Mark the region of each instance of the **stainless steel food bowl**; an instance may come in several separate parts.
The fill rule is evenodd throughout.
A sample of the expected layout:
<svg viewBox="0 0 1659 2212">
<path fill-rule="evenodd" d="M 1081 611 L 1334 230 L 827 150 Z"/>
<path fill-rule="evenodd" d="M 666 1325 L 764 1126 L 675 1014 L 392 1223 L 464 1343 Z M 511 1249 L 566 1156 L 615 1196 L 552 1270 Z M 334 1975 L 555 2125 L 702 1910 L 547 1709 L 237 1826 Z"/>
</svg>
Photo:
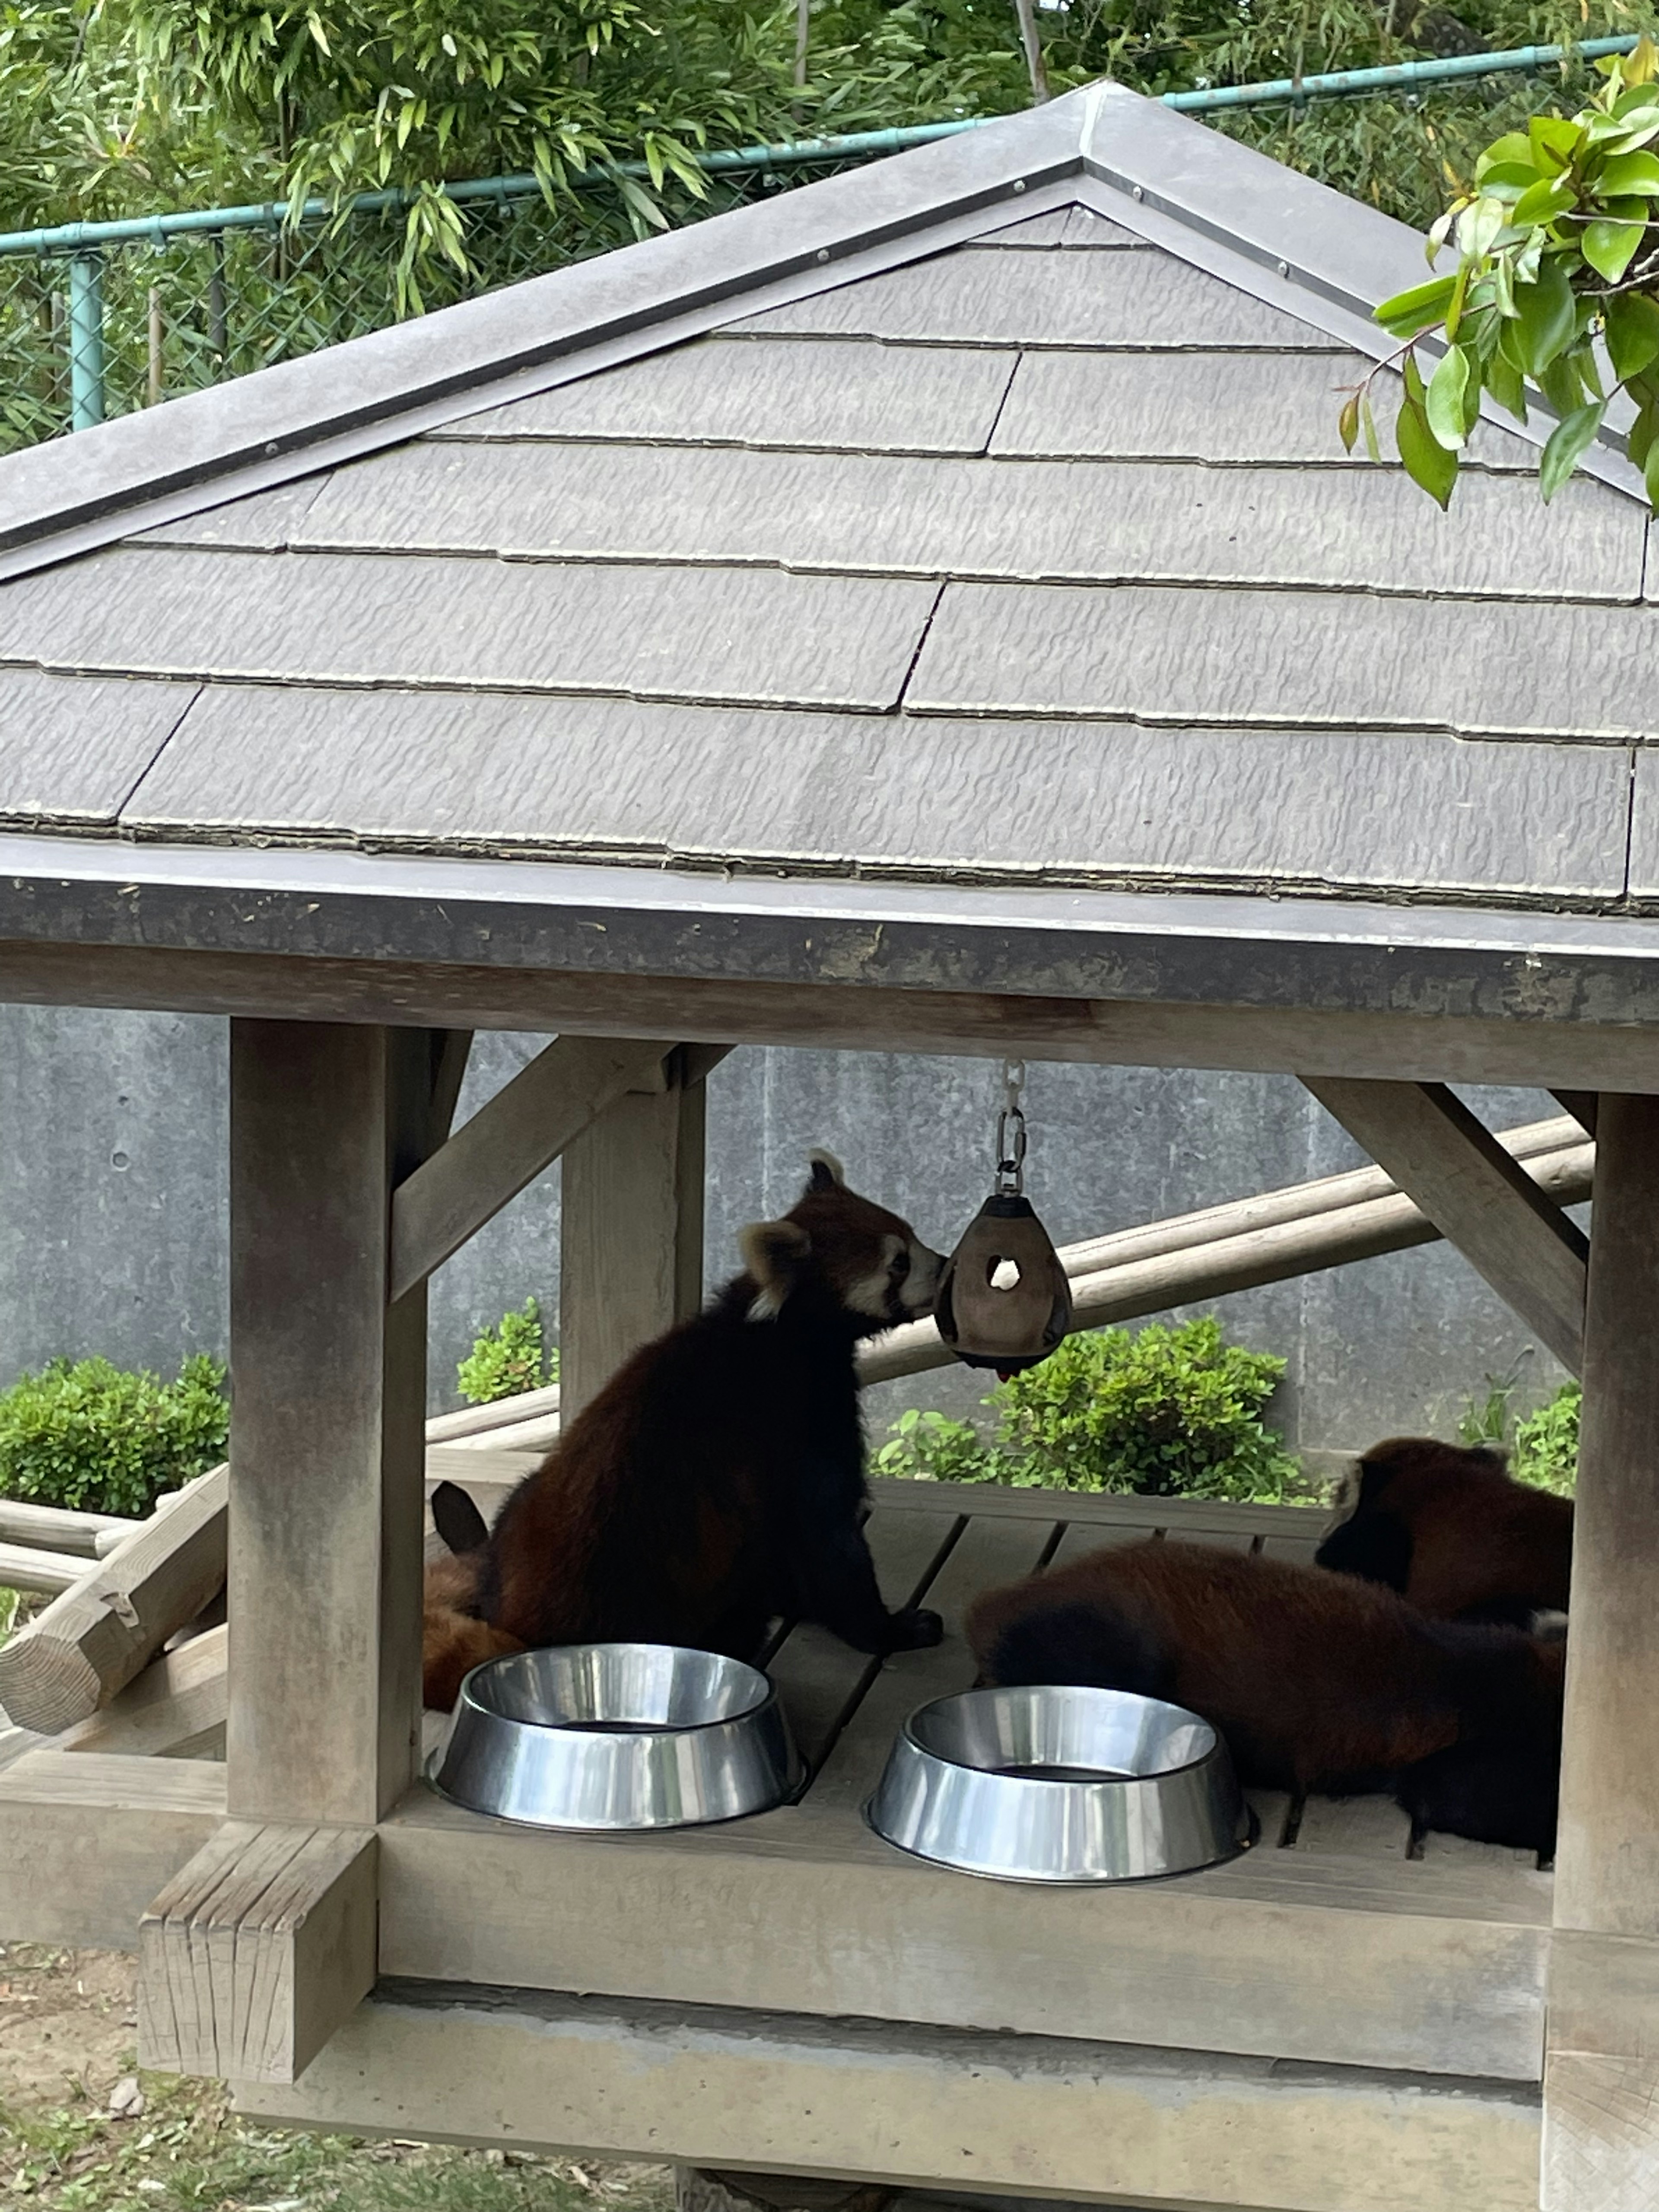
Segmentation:
<svg viewBox="0 0 1659 2212">
<path fill-rule="evenodd" d="M 470 1809 L 542 1827 L 592 1830 L 657 1829 L 721 1821 L 768 1808 L 788 1796 L 798 1780 L 798 1760 L 775 1692 L 765 1674 L 735 1660 L 696 1650 L 642 1644 L 589 1644 L 533 1650 L 486 1662 L 465 1678 L 447 1740 L 433 1760 L 432 1777 L 441 1793 Z"/>
<path fill-rule="evenodd" d="M 1176 1706 L 1121 1692 L 1086 1687 L 1024 1686 L 970 1691 L 925 1705 L 911 1715 L 893 1748 L 866 1814 L 876 1832 L 902 1850 L 963 1871 L 1007 1880 L 1052 1883 L 1108 1882 L 1188 1872 L 1233 1856 L 1248 1841 L 1248 1815 L 1224 1744 L 1207 1722 Z"/>
</svg>

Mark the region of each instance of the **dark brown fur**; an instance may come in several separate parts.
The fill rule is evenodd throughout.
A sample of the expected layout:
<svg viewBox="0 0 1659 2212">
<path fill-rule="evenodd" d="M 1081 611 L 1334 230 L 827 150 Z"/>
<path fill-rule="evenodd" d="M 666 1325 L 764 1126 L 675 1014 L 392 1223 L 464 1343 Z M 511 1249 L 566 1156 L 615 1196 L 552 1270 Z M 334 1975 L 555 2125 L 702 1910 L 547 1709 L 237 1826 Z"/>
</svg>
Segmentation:
<svg viewBox="0 0 1659 2212">
<path fill-rule="evenodd" d="M 1055 1572 L 982 1595 L 969 1613 L 969 1636 L 988 1679 L 997 1683 L 1088 1683 L 1167 1699 L 1206 1717 L 1223 1733 L 1246 1784 L 1334 1794 L 1389 1785 L 1421 1826 L 1550 1851 L 1553 1844 L 1565 1648 L 1507 1629 L 1430 1622 L 1389 1590 L 1307 1567 L 1171 1541 L 1098 1552 Z"/>
<path fill-rule="evenodd" d="M 818 1620 L 857 1649 L 879 1653 L 938 1641 L 938 1616 L 911 1607 L 890 1613 L 881 1599 L 860 1525 L 865 1455 L 854 1362 L 858 1341 L 929 1309 L 939 1261 L 895 1215 L 846 1189 L 833 1163 L 818 1159 L 804 1197 L 785 1218 L 744 1232 L 746 1269 L 701 1314 L 638 1351 L 576 1419 L 540 1468 L 512 1494 L 485 1543 L 428 1572 L 426 1703 L 452 1705 L 468 1644 L 459 1623 L 470 1620 L 504 1649 L 592 1640 L 670 1642 L 750 1656 L 775 1616 Z"/>
<path fill-rule="evenodd" d="M 1352 1513 L 1327 1539 L 1316 1557 L 1319 1565 L 1395 1589 L 1419 1610 L 1439 1618 L 1499 1621 L 1526 1626 L 1539 1612 L 1567 1610 L 1574 1510 L 1571 1502 L 1510 1479 L 1499 1453 L 1420 1438 L 1399 1438 L 1376 1444 L 1358 1462 L 1358 1493 Z"/>
</svg>

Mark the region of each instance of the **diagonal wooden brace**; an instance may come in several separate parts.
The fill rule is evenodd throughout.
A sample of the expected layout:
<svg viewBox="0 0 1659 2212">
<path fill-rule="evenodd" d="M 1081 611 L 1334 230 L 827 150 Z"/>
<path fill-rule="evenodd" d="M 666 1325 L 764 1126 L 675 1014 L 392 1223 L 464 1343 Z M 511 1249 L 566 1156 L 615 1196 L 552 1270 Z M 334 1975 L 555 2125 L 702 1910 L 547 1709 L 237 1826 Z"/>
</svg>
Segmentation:
<svg viewBox="0 0 1659 2212">
<path fill-rule="evenodd" d="M 1443 1085 L 1320 1077 L 1303 1079 L 1305 1085 L 1571 1373 L 1582 1373 L 1589 1243 L 1583 1234 L 1451 1091 Z"/>
<path fill-rule="evenodd" d="M 156 1898 L 139 1923 L 139 2062 L 149 2069 L 276 2084 L 292 2084 L 368 1992 L 375 1978 L 377 1943 L 377 1838 L 372 1831 L 228 1820 Z"/>
</svg>

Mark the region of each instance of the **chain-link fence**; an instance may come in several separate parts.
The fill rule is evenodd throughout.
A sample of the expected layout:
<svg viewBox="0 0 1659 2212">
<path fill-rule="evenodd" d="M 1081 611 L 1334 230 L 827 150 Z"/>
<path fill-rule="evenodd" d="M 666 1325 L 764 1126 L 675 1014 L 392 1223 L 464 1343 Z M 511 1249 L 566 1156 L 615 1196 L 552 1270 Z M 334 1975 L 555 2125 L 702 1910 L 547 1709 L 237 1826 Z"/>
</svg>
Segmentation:
<svg viewBox="0 0 1659 2212">
<path fill-rule="evenodd" d="M 387 325 L 409 307 L 398 280 L 405 220 L 393 194 L 362 198 L 343 220 L 318 207 L 290 223 L 280 208 L 221 210 L 0 237 L 0 452 L 48 438 Z M 1434 107 L 1463 92 L 1467 137 L 1468 79 L 1507 74 L 1505 93 L 1478 117 L 1481 141 L 1546 101 L 1549 89 L 1524 74 L 1632 47 L 1633 37 L 1389 67 L 1279 83 L 1164 95 L 1172 106 L 1208 115 L 1232 133 L 1340 185 L 1346 156 L 1376 165 L 1375 130 L 1400 133 L 1401 109 L 1371 107 L 1355 95 L 1402 91 L 1412 106 L 1408 146 L 1389 143 L 1389 159 L 1421 159 L 1430 197 L 1437 200 L 1448 143 L 1436 137 Z M 435 307 L 626 243 L 634 234 L 620 192 L 600 178 L 579 197 L 551 208 L 526 178 L 505 178 L 451 186 L 466 212 L 467 273 L 438 264 L 420 272 L 424 307 Z M 706 198 L 671 188 L 663 206 L 671 222 L 688 222 L 975 125 L 960 122 L 708 156 Z M 1351 126 L 1322 132 L 1318 159 L 1297 143 L 1298 118 L 1309 102 L 1350 101 Z"/>
</svg>

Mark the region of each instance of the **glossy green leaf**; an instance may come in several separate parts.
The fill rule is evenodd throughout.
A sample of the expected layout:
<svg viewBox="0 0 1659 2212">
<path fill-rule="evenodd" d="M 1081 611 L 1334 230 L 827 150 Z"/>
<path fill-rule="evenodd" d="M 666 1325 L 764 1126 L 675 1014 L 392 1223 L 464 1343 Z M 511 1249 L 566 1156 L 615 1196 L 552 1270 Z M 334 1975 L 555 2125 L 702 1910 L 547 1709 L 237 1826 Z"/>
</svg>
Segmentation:
<svg viewBox="0 0 1659 2212">
<path fill-rule="evenodd" d="M 1556 413 L 1562 417 L 1575 411 L 1584 404 L 1584 392 L 1577 360 L 1570 356 L 1563 356 L 1552 362 L 1535 380 Z"/>
<path fill-rule="evenodd" d="M 1379 305 L 1374 311 L 1375 319 L 1392 334 L 1404 337 L 1415 336 L 1419 331 L 1441 321 L 1454 295 L 1456 278 L 1447 275 L 1395 295 Z"/>
<path fill-rule="evenodd" d="M 1577 203 L 1577 193 L 1570 178 L 1563 174 L 1545 178 L 1524 191 L 1514 204 L 1510 218 L 1518 228 L 1548 223 Z"/>
<path fill-rule="evenodd" d="M 1535 116 L 1530 119 L 1528 134 L 1530 152 L 1535 166 L 1546 175 L 1553 175 L 1567 167 L 1579 147 L 1580 133 L 1577 125 L 1560 118 Z"/>
<path fill-rule="evenodd" d="M 1405 393 L 1395 424 L 1396 446 L 1407 474 L 1445 510 L 1455 483 L 1459 467 L 1456 453 L 1442 446 L 1430 428 L 1425 410 L 1423 381 L 1413 360 L 1408 356 L 1404 367 Z"/>
<path fill-rule="evenodd" d="M 1484 192 L 1459 218 L 1456 227 L 1456 241 L 1460 252 L 1468 262 L 1482 260 L 1510 217 L 1507 204 Z M 1630 156 L 1632 160 L 1650 158 L 1644 156 Z M 1516 221 L 1521 220 L 1517 208 Z"/>
<path fill-rule="evenodd" d="M 1610 283 L 1615 283 L 1625 276 L 1640 246 L 1645 232 L 1644 223 L 1597 219 L 1585 226 L 1581 247 L 1586 261 Z"/>
<path fill-rule="evenodd" d="M 1610 198 L 1634 196 L 1644 198 L 1659 197 L 1659 156 L 1645 152 L 1626 152 L 1607 161 L 1596 182 L 1604 197 Z"/>
<path fill-rule="evenodd" d="M 1528 418 L 1524 382 L 1517 370 L 1499 353 L 1486 365 L 1486 386 L 1500 405 L 1524 424 Z"/>
<path fill-rule="evenodd" d="M 1339 434 L 1346 452 L 1352 453 L 1359 435 L 1360 395 L 1357 390 L 1347 399 L 1341 409 L 1339 419 Z"/>
<path fill-rule="evenodd" d="M 1526 132 L 1510 132 L 1498 138 L 1478 157 L 1475 166 L 1476 181 L 1484 184 L 1495 167 L 1522 166 L 1535 173 L 1536 164 L 1530 140 Z"/>
<path fill-rule="evenodd" d="M 1521 366 L 1535 377 L 1540 374 L 1571 341 L 1576 333 L 1576 302 L 1567 275 L 1559 257 L 1543 259 L 1534 283 L 1516 285 L 1516 296 L 1517 332 Z"/>
<path fill-rule="evenodd" d="M 1532 162 L 1517 161 L 1498 163 L 1480 172 L 1480 180 L 1483 192 L 1513 194 L 1523 191 L 1539 181 L 1538 171 Z"/>
<path fill-rule="evenodd" d="M 1605 404 L 1598 401 L 1582 406 L 1560 422 L 1544 447 L 1540 466 L 1540 489 L 1547 503 L 1575 470 L 1578 463 L 1595 440 L 1605 411 Z"/>
<path fill-rule="evenodd" d="M 1659 411 L 1650 405 L 1644 405 L 1636 416 L 1627 434 L 1627 454 L 1633 465 L 1640 469 L 1645 466 L 1659 434 Z"/>
<path fill-rule="evenodd" d="M 1644 482 L 1650 506 L 1659 511 L 1659 439 L 1649 449 L 1644 468 Z"/>
<path fill-rule="evenodd" d="M 1360 398 L 1360 421 L 1369 459 L 1375 464 L 1381 464 L 1382 453 L 1373 410 L 1368 392 L 1362 392 Z"/>
<path fill-rule="evenodd" d="M 1426 391 L 1425 407 L 1428 425 L 1436 440 L 1449 451 L 1462 449 L 1467 436 L 1465 403 L 1473 370 L 1469 357 L 1462 346 L 1451 346 L 1437 367 Z M 1479 376 L 1474 379 L 1478 398 Z"/>
</svg>

